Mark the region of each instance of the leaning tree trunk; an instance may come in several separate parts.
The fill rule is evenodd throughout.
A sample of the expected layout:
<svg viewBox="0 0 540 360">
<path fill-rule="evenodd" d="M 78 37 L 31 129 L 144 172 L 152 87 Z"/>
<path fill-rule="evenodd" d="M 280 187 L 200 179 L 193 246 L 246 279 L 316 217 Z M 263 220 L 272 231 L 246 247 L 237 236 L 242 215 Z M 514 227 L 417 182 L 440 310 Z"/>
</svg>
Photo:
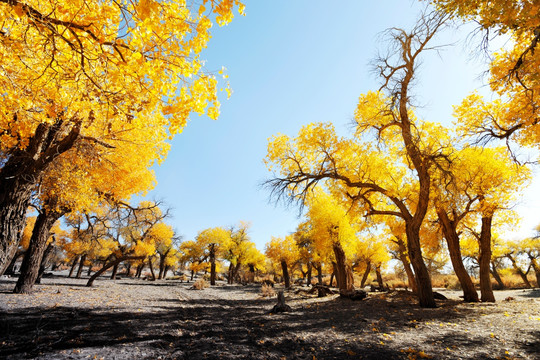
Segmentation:
<svg viewBox="0 0 540 360">
<path fill-rule="evenodd" d="M 340 290 L 348 291 L 354 289 L 354 281 L 350 267 L 347 263 L 346 256 L 340 242 L 337 241 L 333 243 L 333 250 L 336 260 L 336 277 L 338 286 Z"/>
<path fill-rule="evenodd" d="M 22 235 L 25 222 L 26 212 L 30 202 L 32 192 L 39 181 L 41 175 L 55 158 L 71 148 L 79 135 L 80 129 L 80 122 L 76 123 L 65 122 L 62 118 L 58 118 L 53 124 L 45 123 L 40 123 L 37 127 L 34 134 L 29 140 L 26 148 L 14 151 L 0 170 L 0 275 L 2 275 L 9 264 L 16 251 Z"/>
<path fill-rule="evenodd" d="M 148 263 L 150 270 L 152 278 L 151 280 L 154 281 L 156 280 L 156 277 L 155 272 L 153 266 L 152 259 L 150 256 L 148 259 Z"/>
<path fill-rule="evenodd" d="M 371 263 L 372 262 L 368 261 L 366 263 L 366 268 L 364 272 L 363 276 L 361 280 L 361 284 L 360 287 L 363 288 L 364 288 L 366 282 L 370 273 L 371 269 Z"/>
<path fill-rule="evenodd" d="M 402 263 L 407 276 L 408 281 L 408 285 L 413 293 L 417 293 L 417 288 L 414 274 L 411 268 L 410 263 L 408 259 L 407 252 L 404 241 L 400 237 L 396 237 L 397 241 L 399 257 Z"/>
<path fill-rule="evenodd" d="M 502 280 L 497 270 L 496 264 L 492 261 L 491 262 L 491 266 L 490 271 L 495 280 L 497 281 L 498 285 L 498 289 L 501 290 L 506 288 L 506 286 Z"/>
<path fill-rule="evenodd" d="M 79 256 L 76 256 L 73 261 L 71 266 L 70 271 L 68 275 L 68 278 L 71 278 L 78 262 L 80 258 Z"/>
<path fill-rule="evenodd" d="M 54 248 L 54 244 L 55 240 L 53 236 L 53 241 L 48 244 L 43 254 L 40 266 L 39 267 L 38 275 L 36 279 L 35 284 L 40 284 L 43 275 L 47 266 L 48 261 L 51 253 Z"/>
<path fill-rule="evenodd" d="M 76 276 L 76 278 L 81 278 L 82 273 L 84 265 L 84 263 L 86 260 L 87 255 L 85 254 L 83 254 L 80 259 L 78 270 Z"/>
<path fill-rule="evenodd" d="M 516 261 L 512 254 L 507 254 L 506 257 L 511 261 L 514 268 L 517 273 L 519 274 L 523 281 L 527 289 L 528 288 L 532 288 L 532 286 L 529 281 L 526 274 L 523 271 L 519 266 Z"/>
<path fill-rule="evenodd" d="M 6 269 L 4 273 L 6 275 L 10 275 L 10 276 L 15 274 L 15 265 L 18 259 L 25 254 L 25 250 L 18 250 L 14 256 L 13 257 L 9 265 Z"/>
<path fill-rule="evenodd" d="M 492 287 L 490 275 L 491 251 L 491 237 L 492 239 L 491 230 L 493 215 L 487 215 L 482 217 L 481 222 L 481 232 L 479 240 L 479 254 L 480 280 L 481 300 L 484 302 L 495 302 L 495 299 Z"/>
<path fill-rule="evenodd" d="M 142 260 L 146 257 L 144 256 L 136 256 L 124 255 L 109 261 L 109 262 L 104 264 L 102 268 L 100 269 L 90 277 L 85 287 L 89 287 L 93 286 L 94 281 L 105 272 L 112 267 L 119 264 L 124 261 L 129 260 Z"/>
<path fill-rule="evenodd" d="M 21 275 L 20 275 L 14 290 L 15 293 L 30 293 L 35 282 L 38 276 L 40 266 L 50 233 L 50 230 L 55 222 L 64 214 L 64 212 L 54 210 L 54 204 L 49 204 L 52 205 L 50 210 L 45 206 L 41 211 L 36 220 L 27 251 L 26 252 L 21 267 Z"/>
<path fill-rule="evenodd" d="M 465 302 L 478 302 L 479 300 L 475 287 L 464 265 L 461 253 L 459 236 L 456 229 L 457 224 L 449 218 L 447 212 L 441 209 L 437 209 L 438 218 L 442 226 L 443 233 L 447 243 L 452 265 L 455 273 L 458 278 L 462 289 Z M 489 269 L 489 261 L 488 263 L 488 271 Z M 488 273 L 488 279 L 489 277 L 489 271 Z"/>
<path fill-rule="evenodd" d="M 281 264 L 283 275 L 284 282 L 285 284 L 285 288 L 290 288 L 290 278 L 286 261 L 285 260 L 281 260 Z"/>
</svg>

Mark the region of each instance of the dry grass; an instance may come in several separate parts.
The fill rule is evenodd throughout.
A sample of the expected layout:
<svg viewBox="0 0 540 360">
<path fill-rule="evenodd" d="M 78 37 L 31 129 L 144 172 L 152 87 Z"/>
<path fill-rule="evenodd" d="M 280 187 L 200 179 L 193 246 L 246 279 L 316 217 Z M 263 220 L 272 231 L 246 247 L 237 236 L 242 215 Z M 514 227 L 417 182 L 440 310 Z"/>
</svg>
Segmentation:
<svg viewBox="0 0 540 360">
<path fill-rule="evenodd" d="M 208 287 L 208 283 L 203 279 L 198 279 L 200 280 L 195 281 L 193 285 L 193 288 L 197 290 L 203 290 L 203 289 Z"/>
<path fill-rule="evenodd" d="M 261 295 L 263 298 L 266 297 L 274 297 L 275 295 L 275 291 L 273 287 L 269 285 L 265 284 L 263 284 L 261 288 Z"/>
</svg>

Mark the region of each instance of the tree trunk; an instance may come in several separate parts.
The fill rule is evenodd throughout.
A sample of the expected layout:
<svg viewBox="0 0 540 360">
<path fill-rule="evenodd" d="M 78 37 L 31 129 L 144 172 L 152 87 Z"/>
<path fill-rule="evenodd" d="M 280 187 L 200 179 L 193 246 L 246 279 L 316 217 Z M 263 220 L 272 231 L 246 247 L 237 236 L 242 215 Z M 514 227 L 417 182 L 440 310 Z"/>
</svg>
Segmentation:
<svg viewBox="0 0 540 360">
<path fill-rule="evenodd" d="M 41 210 L 41 211 L 36 220 L 27 251 L 26 252 L 21 267 L 21 273 L 14 290 L 15 293 L 30 293 L 35 282 L 38 276 L 39 270 L 48 239 L 50 234 L 50 230 L 55 222 L 65 213 L 45 208 Z M 51 209 L 55 209 L 53 205 Z"/>
<path fill-rule="evenodd" d="M 506 257 L 510 259 L 515 270 L 520 276 L 522 279 L 527 289 L 528 288 L 533 288 L 528 280 L 527 276 L 518 265 L 515 259 L 512 255 L 513 254 L 507 254 Z"/>
<path fill-rule="evenodd" d="M 360 287 L 363 288 L 365 287 L 365 284 L 367 280 L 371 270 L 371 263 L 368 261 L 367 260 L 366 267 L 366 268 L 364 272 L 363 276 L 361 280 L 361 284 Z"/>
<path fill-rule="evenodd" d="M 352 272 L 347 262 L 346 256 L 340 242 L 333 242 L 333 250 L 336 260 L 336 276 L 337 284 L 340 290 L 353 290 L 354 286 Z"/>
<path fill-rule="evenodd" d="M 404 241 L 400 238 L 396 237 L 397 241 L 396 242 L 398 246 L 399 257 L 402 263 L 407 276 L 408 281 L 408 285 L 413 293 L 417 293 L 417 288 L 415 278 L 409 262 L 407 252 Z"/>
<path fill-rule="evenodd" d="M 419 232 L 421 223 L 415 226 L 409 222 L 406 222 L 406 228 L 408 251 L 409 256 L 413 267 L 417 286 L 419 303 L 421 307 L 430 308 L 436 307 L 432 287 L 430 276 L 422 256 Z"/>
<path fill-rule="evenodd" d="M 116 278 L 117 273 L 118 269 L 120 263 L 113 265 L 113 267 L 111 277 L 110 279 L 113 280 L 117 279 Z"/>
<path fill-rule="evenodd" d="M 210 260 L 211 266 L 210 271 L 211 269 L 210 278 L 210 285 L 216 285 L 216 265 L 215 252 L 212 250 L 210 253 Z"/>
<path fill-rule="evenodd" d="M 45 271 L 47 265 L 48 259 L 51 253 L 54 248 L 54 244 L 55 240 L 53 237 L 53 241 L 48 244 L 47 247 L 44 252 L 39 269 L 37 278 L 36 279 L 35 284 L 40 284 L 41 282 L 42 277 Z"/>
<path fill-rule="evenodd" d="M 384 283 L 382 278 L 381 269 L 381 264 L 377 264 L 375 267 L 377 282 L 381 291 L 385 289 Z"/>
<path fill-rule="evenodd" d="M 462 289 L 465 302 L 479 302 L 478 294 L 470 277 L 463 263 L 460 246 L 459 236 L 457 232 L 457 225 L 455 221 L 450 219 L 445 210 L 437 209 L 438 218 L 442 227 L 443 233 L 447 243 L 448 249 L 455 274 L 458 278 Z M 489 261 L 488 263 L 488 270 L 489 268 Z"/>
<path fill-rule="evenodd" d="M 110 261 L 107 263 L 99 270 L 90 277 L 86 285 L 86 287 L 91 287 L 96 279 L 105 272 L 112 267 L 119 264 L 123 261 L 130 260 L 141 260 L 145 258 L 145 256 L 133 256 L 125 255 Z"/>
<path fill-rule="evenodd" d="M 529 253 L 529 257 L 531 261 L 531 265 L 535 272 L 537 287 L 540 288 L 540 267 L 537 262 L 535 258 L 530 254 Z"/>
<path fill-rule="evenodd" d="M 281 264 L 283 275 L 284 282 L 285 284 L 285 288 L 290 288 L 290 279 L 287 265 L 286 261 L 282 260 L 281 259 Z"/>
<path fill-rule="evenodd" d="M 315 267 L 317 271 L 317 274 L 318 284 L 321 285 L 323 284 L 322 275 L 322 265 L 319 261 L 319 263 L 317 263 Z"/>
<path fill-rule="evenodd" d="M 500 290 L 506 288 L 506 286 L 502 280 L 497 270 L 495 263 L 492 260 L 491 262 L 491 267 L 490 271 L 492 275 L 497 282 Z"/>
<path fill-rule="evenodd" d="M 15 265 L 17 261 L 21 256 L 25 254 L 25 251 L 23 250 L 18 250 L 14 256 L 13 257 L 9 265 L 6 269 L 4 273 L 5 275 L 9 275 L 11 276 L 15 274 Z"/>
<path fill-rule="evenodd" d="M 151 280 L 154 281 L 156 280 L 156 276 L 154 270 L 152 261 L 152 257 L 149 257 L 148 259 L 148 263 L 150 270 L 152 278 Z"/>
<path fill-rule="evenodd" d="M 68 278 L 71 278 L 75 269 L 76 266 L 80 258 L 79 256 L 76 256 L 73 261 L 71 266 L 70 271 L 68 275 Z"/>
<path fill-rule="evenodd" d="M 75 125 L 58 118 L 54 124 L 40 123 L 37 127 L 34 134 L 29 140 L 26 148 L 13 151 L 0 170 L 0 275 L 2 275 L 15 254 L 20 241 L 25 223 L 26 212 L 30 202 L 31 195 L 43 172 L 55 158 L 72 147 L 80 132 L 80 123 Z"/>
<path fill-rule="evenodd" d="M 491 237 L 492 239 L 491 230 L 493 215 L 487 215 L 482 217 L 481 222 L 481 232 L 479 240 L 479 265 L 480 269 L 479 272 L 480 280 L 481 300 L 484 302 L 495 302 L 495 298 L 493 292 L 490 275 L 491 251 Z"/>
<path fill-rule="evenodd" d="M 126 266 L 126 277 L 131 277 L 130 270 L 131 272 L 131 267 L 132 267 L 131 263 L 128 262 L 125 266 Z"/>
<path fill-rule="evenodd" d="M 92 271 L 93 266 L 93 262 L 90 262 L 89 266 L 88 264 L 87 275 L 88 276 L 90 276 Z"/>
<path fill-rule="evenodd" d="M 232 261 L 229 265 L 229 268 L 227 274 L 227 283 L 229 284 L 233 284 L 233 267 Z"/>
<path fill-rule="evenodd" d="M 308 262 L 307 267 L 307 279 L 306 286 L 310 286 L 312 281 L 312 263 L 310 262 Z"/>
<path fill-rule="evenodd" d="M 255 278 L 255 268 L 253 264 L 248 264 L 249 270 L 249 277 L 248 281 L 249 283 L 253 283 Z"/>
<path fill-rule="evenodd" d="M 86 260 L 87 255 L 85 254 L 83 254 L 80 259 L 78 271 L 77 270 L 76 278 L 81 278 L 83 268 L 85 260 Z"/>
</svg>

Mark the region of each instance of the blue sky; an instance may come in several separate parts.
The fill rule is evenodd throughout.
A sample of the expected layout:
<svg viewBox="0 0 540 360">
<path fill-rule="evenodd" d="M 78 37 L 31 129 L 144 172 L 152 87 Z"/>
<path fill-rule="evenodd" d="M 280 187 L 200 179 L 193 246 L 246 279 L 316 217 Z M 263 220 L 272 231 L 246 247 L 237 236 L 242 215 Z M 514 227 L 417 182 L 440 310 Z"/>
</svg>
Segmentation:
<svg viewBox="0 0 540 360">
<path fill-rule="evenodd" d="M 214 26 L 212 39 L 204 56 L 207 70 L 216 71 L 225 65 L 233 93 L 229 101 L 222 92 L 221 117 L 216 121 L 194 115 L 184 131 L 173 140 L 170 154 L 163 164 L 155 169 L 158 185 L 147 197 L 164 200 L 173 210 L 173 217 L 168 221 L 186 240 L 194 238 L 199 230 L 215 226 L 233 226 L 242 220 L 251 222 L 250 236 L 261 251 L 272 236 L 284 236 L 294 231 L 298 222 L 298 209 L 276 206 L 268 200 L 269 193 L 259 185 L 271 176 L 263 162 L 269 137 L 279 133 L 294 136 L 302 126 L 311 122 L 333 122 L 338 130 L 345 135 L 351 128 L 351 121 L 359 94 L 378 88 L 379 84 L 369 65 L 379 49 L 384 49 L 379 33 L 390 27 L 411 28 L 423 7 L 419 2 L 404 0 L 382 0 L 376 1 L 344 0 L 337 2 L 314 0 L 246 0 L 246 17 L 236 16 L 232 23 L 225 27 Z M 419 111 L 424 119 L 451 124 L 452 107 L 471 91 L 482 86 L 480 76 L 485 68 L 484 59 L 474 58 L 466 44 L 467 29 L 450 29 L 438 37 L 436 44 L 455 44 L 438 53 L 425 54 L 416 88 L 417 102 L 423 106 Z M 539 214 L 537 190 L 521 205 L 529 215 Z M 523 223 L 526 230 L 537 223 L 534 219 Z"/>
</svg>

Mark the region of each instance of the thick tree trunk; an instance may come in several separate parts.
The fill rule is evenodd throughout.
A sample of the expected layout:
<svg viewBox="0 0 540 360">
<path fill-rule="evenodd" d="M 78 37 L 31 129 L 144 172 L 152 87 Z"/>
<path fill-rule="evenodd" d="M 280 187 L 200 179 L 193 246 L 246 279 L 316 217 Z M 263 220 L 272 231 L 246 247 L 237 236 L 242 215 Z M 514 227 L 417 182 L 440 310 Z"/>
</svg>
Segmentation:
<svg viewBox="0 0 540 360">
<path fill-rule="evenodd" d="M 499 289 L 505 289 L 506 287 L 506 286 L 502 280 L 497 270 L 496 264 L 492 261 L 491 262 L 491 266 L 490 271 L 495 280 L 497 281 Z"/>
<path fill-rule="evenodd" d="M 520 276 L 522 279 L 527 289 L 528 288 L 532 288 L 532 286 L 529 281 L 526 274 L 523 271 L 519 266 L 516 261 L 512 254 L 507 254 L 506 257 L 510 259 L 515 270 Z"/>
<path fill-rule="evenodd" d="M 21 275 L 20 275 L 14 290 L 15 293 L 30 293 L 35 282 L 38 276 L 39 270 L 48 239 L 50 234 L 50 230 L 55 222 L 65 213 L 44 208 L 37 217 L 27 251 L 26 252 L 21 267 Z"/>
<path fill-rule="evenodd" d="M 248 281 L 249 283 L 253 283 L 255 279 L 255 268 L 253 264 L 248 264 L 249 270 L 249 277 Z"/>
<path fill-rule="evenodd" d="M 90 262 L 87 269 L 87 276 L 90 276 L 92 271 L 93 266 L 93 262 Z"/>
<path fill-rule="evenodd" d="M 398 246 L 399 257 L 402 263 L 407 276 L 408 281 L 408 285 L 413 293 L 417 293 L 417 288 L 415 279 L 408 257 L 406 247 L 404 241 L 400 238 L 396 237 L 397 241 L 396 242 Z"/>
<path fill-rule="evenodd" d="M 39 268 L 38 275 L 36 279 L 35 284 L 40 284 L 43 275 L 47 266 L 48 261 L 51 253 L 54 248 L 54 244 L 55 240 L 53 238 L 53 241 L 48 244 L 46 248 L 42 257 L 41 263 Z"/>
<path fill-rule="evenodd" d="M 312 279 L 312 263 L 310 262 L 308 262 L 307 267 L 307 278 L 306 285 L 309 286 L 311 285 Z"/>
<path fill-rule="evenodd" d="M 132 267 L 131 263 L 128 262 L 125 266 L 126 266 L 126 277 L 131 277 L 130 270 L 131 272 L 131 265 Z"/>
<path fill-rule="evenodd" d="M 286 261 L 282 260 L 281 263 L 282 270 L 283 274 L 284 284 L 285 282 L 285 288 L 290 288 L 290 279 L 289 275 L 288 268 Z"/>
<path fill-rule="evenodd" d="M 72 147 L 80 132 L 80 123 L 74 125 L 59 118 L 54 124 L 42 123 L 38 125 L 33 136 L 25 149 L 15 150 L 0 169 L 0 275 L 2 275 L 9 264 L 16 251 L 21 238 L 25 222 L 26 211 L 29 205 L 31 195 L 43 172 L 55 158 Z"/>
<path fill-rule="evenodd" d="M 455 273 L 458 278 L 462 289 L 465 302 L 478 302 L 479 300 L 475 287 L 463 263 L 460 246 L 459 236 L 456 227 L 457 225 L 455 221 L 451 220 L 446 212 L 441 209 L 437 209 L 438 216 L 448 248 L 452 265 Z"/>
<path fill-rule="evenodd" d="M 414 226 L 408 222 L 406 222 L 406 228 L 408 251 L 409 257 L 414 270 L 417 287 L 417 291 L 420 307 L 432 308 L 436 307 L 435 299 L 434 298 L 430 276 L 422 256 L 419 233 L 420 225 Z"/>
<path fill-rule="evenodd" d="M 340 242 L 333 242 L 333 250 L 336 260 L 336 276 L 337 284 L 340 290 L 354 290 L 354 281 L 350 267 L 347 263 L 346 256 Z"/>
<path fill-rule="evenodd" d="M 84 263 L 86 260 L 87 255 L 85 254 L 83 254 L 80 259 L 79 266 L 76 276 L 76 278 L 81 278 L 82 273 L 83 269 Z"/>
<path fill-rule="evenodd" d="M 490 275 L 491 251 L 491 237 L 492 215 L 488 216 L 483 216 L 481 220 L 482 223 L 481 228 L 481 232 L 479 242 L 479 265 L 480 269 L 479 272 L 480 280 L 481 300 L 484 302 L 495 302 L 495 298 L 493 292 Z"/>
</svg>

